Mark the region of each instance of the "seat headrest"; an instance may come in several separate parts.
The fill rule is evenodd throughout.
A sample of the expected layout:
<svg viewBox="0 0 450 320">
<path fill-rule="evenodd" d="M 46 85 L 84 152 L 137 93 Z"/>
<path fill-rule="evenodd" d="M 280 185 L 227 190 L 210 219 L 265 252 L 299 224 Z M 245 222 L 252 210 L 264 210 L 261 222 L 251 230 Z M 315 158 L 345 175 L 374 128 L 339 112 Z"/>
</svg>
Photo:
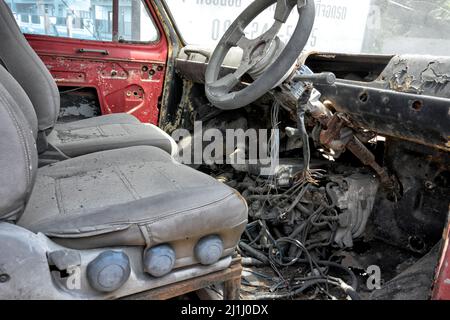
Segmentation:
<svg viewBox="0 0 450 320">
<path fill-rule="evenodd" d="M 39 57 L 31 47 L 21 31 L 9 7 L 4 0 L 0 0 L 0 59 L 9 72 L 18 82 L 27 94 L 33 104 L 38 120 L 39 131 L 44 131 L 53 128 L 59 114 L 60 104 L 60 98 L 58 89 L 54 80 L 47 68 Z"/>
</svg>

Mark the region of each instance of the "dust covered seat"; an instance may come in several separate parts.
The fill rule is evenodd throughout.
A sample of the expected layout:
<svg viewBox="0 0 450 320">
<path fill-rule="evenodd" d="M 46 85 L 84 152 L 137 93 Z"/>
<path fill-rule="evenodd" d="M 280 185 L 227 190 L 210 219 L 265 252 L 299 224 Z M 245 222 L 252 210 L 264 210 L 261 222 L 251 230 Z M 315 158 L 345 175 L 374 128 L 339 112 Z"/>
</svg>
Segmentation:
<svg viewBox="0 0 450 320">
<path fill-rule="evenodd" d="M 17 224 L 31 231 L 44 233 L 58 243 L 70 248 L 85 249 L 126 245 L 147 246 L 151 247 L 161 243 L 174 243 L 175 251 L 183 253 L 181 258 L 192 260 L 192 249 L 198 239 L 208 234 L 216 234 L 223 238 L 226 255 L 235 246 L 247 221 L 247 210 L 244 200 L 232 189 L 210 177 L 186 166 L 175 163 L 167 153 L 155 147 L 132 147 L 125 149 L 96 153 L 60 162 L 39 169 L 33 191 L 25 211 Z"/>
</svg>

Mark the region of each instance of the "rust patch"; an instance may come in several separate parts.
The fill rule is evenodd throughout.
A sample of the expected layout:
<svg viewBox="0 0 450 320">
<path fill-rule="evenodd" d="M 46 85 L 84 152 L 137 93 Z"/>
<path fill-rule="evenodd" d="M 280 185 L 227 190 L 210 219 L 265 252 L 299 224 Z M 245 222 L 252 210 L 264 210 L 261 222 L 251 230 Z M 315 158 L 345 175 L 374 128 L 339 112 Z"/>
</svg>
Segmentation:
<svg viewBox="0 0 450 320">
<path fill-rule="evenodd" d="M 440 61 L 435 61 L 430 63 L 426 69 L 422 71 L 421 76 L 421 78 L 424 84 L 430 84 L 433 86 L 444 86 L 448 83 L 450 82 L 450 75 L 444 72 L 446 71 L 445 66 L 444 64 L 439 62 Z"/>
<path fill-rule="evenodd" d="M 390 89 L 401 92 L 418 94 L 422 94 L 428 90 L 425 89 L 437 91 L 441 90 L 447 86 L 450 82 L 450 75 L 447 71 L 447 65 L 438 60 L 430 62 L 425 69 L 420 72 L 417 68 L 410 64 L 406 58 L 404 58 L 399 60 L 394 64 L 393 73 L 389 81 L 389 85 Z"/>
<path fill-rule="evenodd" d="M 389 85 L 390 89 L 397 91 L 403 92 L 421 94 L 421 83 L 413 75 L 409 74 L 409 70 L 408 63 L 406 59 L 400 59 L 395 65 L 394 69 L 393 74 L 389 81 Z"/>
</svg>

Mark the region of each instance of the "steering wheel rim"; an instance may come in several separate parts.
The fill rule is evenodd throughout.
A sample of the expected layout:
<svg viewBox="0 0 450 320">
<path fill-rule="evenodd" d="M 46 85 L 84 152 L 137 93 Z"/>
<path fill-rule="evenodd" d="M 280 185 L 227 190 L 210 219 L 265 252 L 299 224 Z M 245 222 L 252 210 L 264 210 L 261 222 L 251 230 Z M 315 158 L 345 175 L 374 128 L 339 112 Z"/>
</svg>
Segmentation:
<svg viewBox="0 0 450 320">
<path fill-rule="evenodd" d="M 210 102 L 217 107 L 224 110 L 232 110 L 246 106 L 255 101 L 277 85 L 294 65 L 307 42 L 312 30 L 315 18 L 315 7 L 314 0 L 257 0 L 244 10 L 227 30 L 215 49 L 210 59 L 205 75 L 205 92 Z M 263 55 L 252 61 L 248 61 L 255 49 L 250 46 L 264 46 L 264 54 L 268 51 L 282 25 L 286 22 L 295 6 L 298 8 L 299 18 L 297 25 L 289 41 L 277 58 L 256 80 L 247 87 L 239 91 L 230 92 L 236 84 L 240 83 L 240 78 L 263 59 Z M 260 13 L 277 2 L 274 19 L 274 25 L 262 35 L 255 39 L 251 40 L 245 37 L 244 30 Z M 235 72 L 218 79 L 222 64 L 229 50 L 236 45 L 244 49 L 243 61 Z"/>
</svg>

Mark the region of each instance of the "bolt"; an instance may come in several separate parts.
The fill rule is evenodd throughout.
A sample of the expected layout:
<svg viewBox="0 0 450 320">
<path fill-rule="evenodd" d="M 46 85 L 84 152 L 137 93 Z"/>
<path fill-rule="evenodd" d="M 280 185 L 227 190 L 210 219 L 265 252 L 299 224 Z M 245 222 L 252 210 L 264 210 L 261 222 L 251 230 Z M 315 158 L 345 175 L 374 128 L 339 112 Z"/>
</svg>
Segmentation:
<svg viewBox="0 0 450 320">
<path fill-rule="evenodd" d="M 162 71 L 163 70 L 163 66 L 158 66 L 157 69 L 157 71 Z"/>
<path fill-rule="evenodd" d="M 425 183 L 425 187 L 429 190 L 432 190 L 436 187 L 434 183 L 430 181 L 426 181 Z"/>
<path fill-rule="evenodd" d="M 0 283 L 4 283 L 9 281 L 10 280 L 10 276 L 7 274 L 0 274 Z"/>
<path fill-rule="evenodd" d="M 152 76 L 155 74 L 155 69 L 154 71 L 153 69 L 149 71 L 149 75 Z"/>
</svg>

